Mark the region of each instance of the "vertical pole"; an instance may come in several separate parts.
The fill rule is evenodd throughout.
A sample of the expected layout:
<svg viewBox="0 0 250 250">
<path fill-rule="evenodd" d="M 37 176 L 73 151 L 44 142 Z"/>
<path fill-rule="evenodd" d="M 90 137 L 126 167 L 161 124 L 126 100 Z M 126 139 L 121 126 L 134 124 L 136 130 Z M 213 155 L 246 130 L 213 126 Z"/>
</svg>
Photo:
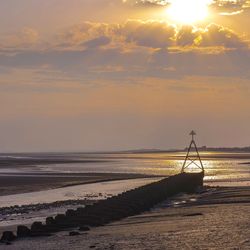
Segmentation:
<svg viewBox="0 0 250 250">
<path fill-rule="evenodd" d="M 200 163 L 201 165 L 202 172 L 204 172 L 204 167 L 199 154 L 195 141 L 194 143 L 195 149 Z"/>
<path fill-rule="evenodd" d="M 181 172 L 183 173 L 185 168 L 186 163 L 189 156 L 190 151 L 192 146 L 192 142 L 194 141 L 191 141 L 191 142 L 188 149 L 185 159 L 185 160 L 183 164 Z"/>
</svg>

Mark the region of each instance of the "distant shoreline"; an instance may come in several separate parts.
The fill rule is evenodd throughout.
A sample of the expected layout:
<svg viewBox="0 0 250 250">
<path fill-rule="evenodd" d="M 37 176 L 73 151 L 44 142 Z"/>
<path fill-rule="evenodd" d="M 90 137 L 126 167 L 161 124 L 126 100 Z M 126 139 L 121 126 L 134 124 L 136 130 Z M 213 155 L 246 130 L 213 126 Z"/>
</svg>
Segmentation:
<svg viewBox="0 0 250 250">
<path fill-rule="evenodd" d="M 49 155 L 52 157 L 56 155 L 60 155 L 69 154 L 73 155 L 84 154 L 117 154 L 144 153 L 173 153 L 184 152 L 188 149 L 187 148 L 177 149 L 179 148 L 171 149 L 161 149 L 155 148 L 149 149 L 145 148 L 145 149 L 141 148 L 143 149 L 134 149 L 114 150 L 106 151 L 102 150 L 92 151 L 61 151 L 63 152 L 57 151 L 52 152 L 54 151 L 48 152 L 44 151 L 38 152 L 40 151 L 28 152 L 4 152 L 0 153 L 0 158 L 1 156 L 10 155 L 14 155 L 18 156 L 23 155 L 32 155 L 36 156 Z M 200 146 L 202 147 L 198 147 L 198 150 L 202 152 L 209 152 L 240 153 L 250 153 L 250 146 L 242 147 L 212 147 Z"/>
</svg>

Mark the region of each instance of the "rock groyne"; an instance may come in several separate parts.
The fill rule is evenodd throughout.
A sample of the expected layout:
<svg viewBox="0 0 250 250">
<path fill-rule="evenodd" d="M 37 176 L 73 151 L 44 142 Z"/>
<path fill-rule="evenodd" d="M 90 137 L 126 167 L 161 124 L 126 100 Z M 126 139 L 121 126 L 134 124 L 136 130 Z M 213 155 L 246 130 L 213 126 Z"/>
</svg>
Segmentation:
<svg viewBox="0 0 250 250">
<path fill-rule="evenodd" d="M 17 238 L 41 236 L 48 236 L 53 233 L 66 230 L 79 228 L 77 229 L 81 231 L 88 231 L 90 227 L 95 227 L 104 225 L 127 217 L 137 215 L 149 210 L 154 206 L 172 196 L 181 192 L 194 192 L 199 186 L 203 186 L 203 181 L 204 173 L 181 173 L 144 186 L 139 187 L 109 198 L 105 200 L 98 201 L 92 205 L 88 205 L 84 207 L 80 207 L 74 210 L 72 209 L 67 210 L 65 214 L 59 214 L 54 217 L 47 217 L 45 223 L 39 222 L 35 222 L 31 225 L 31 229 L 25 226 L 18 226 L 17 230 L 17 234 L 4 232 L 1 241 L 7 243 Z"/>
</svg>

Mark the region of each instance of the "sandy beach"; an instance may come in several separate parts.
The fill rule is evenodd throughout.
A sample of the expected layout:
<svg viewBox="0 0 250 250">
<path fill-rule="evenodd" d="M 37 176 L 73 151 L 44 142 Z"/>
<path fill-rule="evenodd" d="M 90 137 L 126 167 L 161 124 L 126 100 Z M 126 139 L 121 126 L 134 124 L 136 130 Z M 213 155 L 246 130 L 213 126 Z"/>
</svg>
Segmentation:
<svg viewBox="0 0 250 250">
<path fill-rule="evenodd" d="M 1 246 L 2 249 L 8 249 L 12 250 L 21 249 L 49 249 L 53 250 L 66 249 L 115 249 L 119 250 L 138 249 L 144 250 L 149 249 L 250 249 L 250 187 L 232 187 L 230 188 L 209 188 L 205 193 L 190 195 L 180 194 L 172 199 L 160 204 L 149 212 L 136 216 L 127 218 L 118 222 L 110 224 L 106 226 L 92 229 L 87 233 L 82 233 L 78 236 L 70 236 L 68 231 L 59 233 L 50 237 L 19 240 L 9 246 Z"/>
<path fill-rule="evenodd" d="M 17 240 L 10 245 L 0 245 L 0 249 L 59 249 L 132 249 L 243 249 L 249 249 L 249 233 L 250 186 L 243 186 L 249 183 L 249 155 L 230 155 L 224 159 L 218 159 L 218 154 L 213 154 L 214 158 L 210 160 L 204 160 L 206 171 L 205 185 L 207 185 L 204 192 L 193 194 L 180 194 L 165 201 L 148 212 L 121 220 L 101 227 L 93 228 L 87 233 L 81 232 L 76 228 L 58 233 L 46 238 L 31 238 L 23 240 Z M 59 213 L 64 213 L 68 209 L 76 209 L 80 206 L 93 203 L 96 199 L 103 199 L 148 183 L 155 179 L 170 175 L 179 169 L 179 155 L 165 154 L 145 154 L 77 155 L 64 154 L 59 156 L 24 155 L 25 158 L 8 158 L 10 166 L 6 158 L 0 160 L 0 198 L 3 204 L 1 208 L 1 218 L 0 231 L 15 230 L 17 225 L 23 224 L 29 226 L 35 221 L 44 221 L 47 216 L 54 216 Z M 79 236 L 68 236 L 71 230 L 79 232 Z M 90 172 L 93 168 L 96 172 Z M 221 186 L 222 182 L 225 187 Z"/>
</svg>

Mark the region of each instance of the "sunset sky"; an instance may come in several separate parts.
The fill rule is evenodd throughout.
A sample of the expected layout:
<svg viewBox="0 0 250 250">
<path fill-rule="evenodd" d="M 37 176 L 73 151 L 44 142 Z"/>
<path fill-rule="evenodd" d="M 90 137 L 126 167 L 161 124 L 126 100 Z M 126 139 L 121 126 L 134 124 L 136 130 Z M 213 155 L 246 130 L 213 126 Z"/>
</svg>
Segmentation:
<svg viewBox="0 0 250 250">
<path fill-rule="evenodd" d="M 188 142 L 188 133 L 192 128 L 198 132 L 198 145 L 217 146 L 250 146 L 250 138 L 250 1 L 246 0 L 234 1 L 188 0 L 38 0 L 0 0 L 0 102 L 1 106 L 0 127 L 0 152 L 96 150 L 115 150 L 145 148 L 184 148 Z"/>
</svg>

